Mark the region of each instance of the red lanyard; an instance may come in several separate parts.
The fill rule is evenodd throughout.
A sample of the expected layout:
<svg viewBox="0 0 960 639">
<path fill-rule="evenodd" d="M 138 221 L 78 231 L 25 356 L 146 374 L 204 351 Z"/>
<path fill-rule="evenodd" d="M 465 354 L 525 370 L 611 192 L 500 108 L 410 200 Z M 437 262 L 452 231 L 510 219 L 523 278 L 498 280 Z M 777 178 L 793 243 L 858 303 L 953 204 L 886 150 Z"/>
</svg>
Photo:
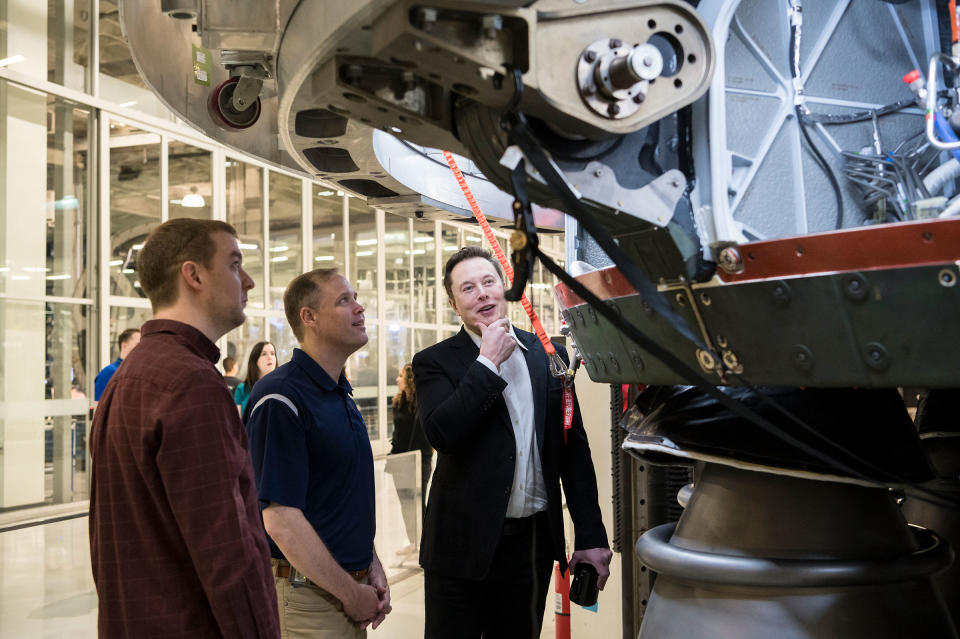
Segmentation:
<svg viewBox="0 0 960 639">
<path fill-rule="evenodd" d="M 551 372 L 555 377 L 560 377 L 563 385 L 562 403 L 564 416 L 564 441 L 566 444 L 568 432 L 572 427 L 574 408 L 573 381 L 574 371 L 564 364 L 546 333 L 536 313 L 527 297 L 523 294 L 520 301 L 551 363 Z M 514 273 L 512 267 L 494 235 L 490 226 L 458 166 L 454 157 L 450 152 L 444 150 L 443 154 L 449 165 L 487 240 L 510 282 L 514 281 Z"/>
</svg>

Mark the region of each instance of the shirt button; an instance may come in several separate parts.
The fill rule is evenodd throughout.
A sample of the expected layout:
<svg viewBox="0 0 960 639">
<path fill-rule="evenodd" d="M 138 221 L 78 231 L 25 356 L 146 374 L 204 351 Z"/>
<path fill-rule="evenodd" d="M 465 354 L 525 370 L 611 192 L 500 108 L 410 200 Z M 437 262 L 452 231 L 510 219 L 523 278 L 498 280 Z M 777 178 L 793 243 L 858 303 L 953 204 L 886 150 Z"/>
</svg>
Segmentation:
<svg viewBox="0 0 960 639">
<path fill-rule="evenodd" d="M 505 488 L 504 490 L 504 494 L 508 496 L 509 496 L 510 490 L 509 488 Z"/>
</svg>

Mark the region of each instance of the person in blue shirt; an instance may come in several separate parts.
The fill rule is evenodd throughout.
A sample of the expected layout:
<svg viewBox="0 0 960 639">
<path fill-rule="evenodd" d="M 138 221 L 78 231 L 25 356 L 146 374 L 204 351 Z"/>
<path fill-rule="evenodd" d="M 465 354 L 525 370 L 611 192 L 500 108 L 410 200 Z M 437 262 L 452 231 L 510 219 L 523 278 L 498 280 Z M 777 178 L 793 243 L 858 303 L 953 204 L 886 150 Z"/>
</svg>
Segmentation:
<svg viewBox="0 0 960 639">
<path fill-rule="evenodd" d="M 294 349 L 292 360 L 256 383 L 244 412 L 264 526 L 269 539 L 282 628 L 308 630 L 310 637 L 324 639 L 365 638 L 367 625 L 377 628 L 391 609 L 386 576 L 373 544 L 376 530 L 373 455 L 365 423 L 352 396 L 352 388 L 343 371 L 348 357 L 368 343 L 363 309 L 351 284 L 333 269 L 317 269 L 294 278 L 284 293 L 284 311 L 301 348 Z"/>
<path fill-rule="evenodd" d="M 106 366 L 99 372 L 95 378 L 94 401 L 94 407 L 99 401 L 101 396 L 111 378 L 123 361 L 134 348 L 139 344 L 140 338 L 140 328 L 128 328 L 120 333 L 117 341 L 119 352 L 119 356 L 117 360 Z"/>
<path fill-rule="evenodd" d="M 254 386 L 262 377 L 276 369 L 277 365 L 276 350 L 274 345 L 269 342 L 262 341 L 255 344 L 250 353 L 248 360 L 245 380 L 234 389 L 234 402 L 239 406 L 242 413 L 246 407 L 248 398 Z"/>
</svg>

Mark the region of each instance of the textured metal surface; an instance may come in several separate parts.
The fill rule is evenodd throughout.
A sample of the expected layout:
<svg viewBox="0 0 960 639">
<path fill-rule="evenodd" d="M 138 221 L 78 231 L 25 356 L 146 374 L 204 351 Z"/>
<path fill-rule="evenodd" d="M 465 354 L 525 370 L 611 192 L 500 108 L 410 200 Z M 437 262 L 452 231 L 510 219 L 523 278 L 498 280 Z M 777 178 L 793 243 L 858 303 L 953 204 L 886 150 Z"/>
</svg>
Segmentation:
<svg viewBox="0 0 960 639">
<path fill-rule="evenodd" d="M 694 195 L 695 206 L 710 205 L 720 240 L 743 242 L 742 229 L 754 237 L 766 239 L 835 229 L 836 207 L 828 180 L 802 143 L 794 111 L 794 88 L 788 67 L 789 18 L 785 3 L 762 0 L 706 0 L 697 8 L 712 27 L 718 48 L 717 69 L 708 99 L 696 104 L 694 142 L 700 179 Z M 815 113 L 842 113 L 878 107 L 912 96 L 900 77 L 911 69 L 920 68 L 937 49 L 933 2 L 885 3 L 843 1 L 834 3 L 803 2 L 803 34 L 800 55 L 804 104 Z M 873 131 L 870 121 L 843 125 L 811 126 L 811 136 L 837 176 L 842 174 L 841 149 L 856 152 L 871 144 Z M 886 149 L 922 127 L 922 110 L 914 109 L 880 119 L 880 133 Z M 866 218 L 856 205 L 852 188 L 841 179 L 845 210 L 844 227 L 862 225 Z M 771 216 L 771 204 L 779 204 L 777 214 Z"/>
<path fill-rule="evenodd" d="M 956 321 L 960 300 L 960 270 L 954 262 L 909 268 L 891 268 L 729 284 L 714 283 L 693 287 L 693 298 L 713 339 L 736 355 L 743 368 L 742 378 L 750 382 L 781 386 L 860 387 L 881 388 L 899 386 L 952 387 L 960 384 L 960 324 Z M 574 297 L 561 292 L 561 304 L 592 379 L 607 382 L 681 384 L 686 381 L 614 329 L 612 325 Z M 695 348 L 639 299 L 639 295 L 627 293 L 622 278 L 613 269 L 583 275 L 580 279 L 597 293 L 612 293 L 607 301 L 626 319 L 678 355 L 694 370 L 700 370 Z M 674 310 L 695 326 L 689 295 L 685 289 L 665 287 L 661 293 Z"/>
</svg>

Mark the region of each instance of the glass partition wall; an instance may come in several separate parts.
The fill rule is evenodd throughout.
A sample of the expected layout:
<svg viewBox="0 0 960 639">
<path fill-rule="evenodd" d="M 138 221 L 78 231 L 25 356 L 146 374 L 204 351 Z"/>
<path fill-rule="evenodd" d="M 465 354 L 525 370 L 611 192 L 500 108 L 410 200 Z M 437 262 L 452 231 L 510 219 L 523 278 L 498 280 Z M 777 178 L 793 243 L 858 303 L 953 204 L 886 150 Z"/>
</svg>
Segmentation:
<svg viewBox="0 0 960 639">
<path fill-rule="evenodd" d="M 369 343 L 348 360 L 347 371 L 377 455 L 388 452 L 393 428 L 391 403 L 399 370 L 417 351 L 459 331 L 459 320 L 449 307 L 442 283 L 443 262 L 460 246 L 485 244 L 475 225 L 413 220 L 386 214 L 336 189 L 226 149 L 178 122 L 140 81 L 119 28 L 115 1 L 0 0 L 0 58 L 10 58 L 0 68 L 0 331 L 5 347 L 0 354 L 0 512 L 40 505 L 87 500 L 88 442 L 94 376 L 118 355 L 117 336 L 127 328 L 140 326 L 153 315 L 135 272 L 137 255 L 151 230 L 166 220 L 185 216 L 225 220 L 237 229 L 246 269 L 256 284 L 249 297 L 246 323 L 220 339 L 221 356 L 237 358 L 244 376 L 249 352 L 258 341 L 274 342 L 281 363 L 288 361 L 297 342 L 286 321 L 281 297 L 290 279 L 310 268 L 335 267 L 350 279 L 366 309 Z M 550 290 L 554 281 L 538 270 L 528 292 L 549 332 L 558 333 L 558 313 Z M 542 246 L 557 260 L 563 259 L 563 241 L 546 235 Z M 530 326 L 518 305 L 511 305 L 511 315 L 520 327 Z M 42 48 L 46 56 L 29 55 Z"/>
</svg>

